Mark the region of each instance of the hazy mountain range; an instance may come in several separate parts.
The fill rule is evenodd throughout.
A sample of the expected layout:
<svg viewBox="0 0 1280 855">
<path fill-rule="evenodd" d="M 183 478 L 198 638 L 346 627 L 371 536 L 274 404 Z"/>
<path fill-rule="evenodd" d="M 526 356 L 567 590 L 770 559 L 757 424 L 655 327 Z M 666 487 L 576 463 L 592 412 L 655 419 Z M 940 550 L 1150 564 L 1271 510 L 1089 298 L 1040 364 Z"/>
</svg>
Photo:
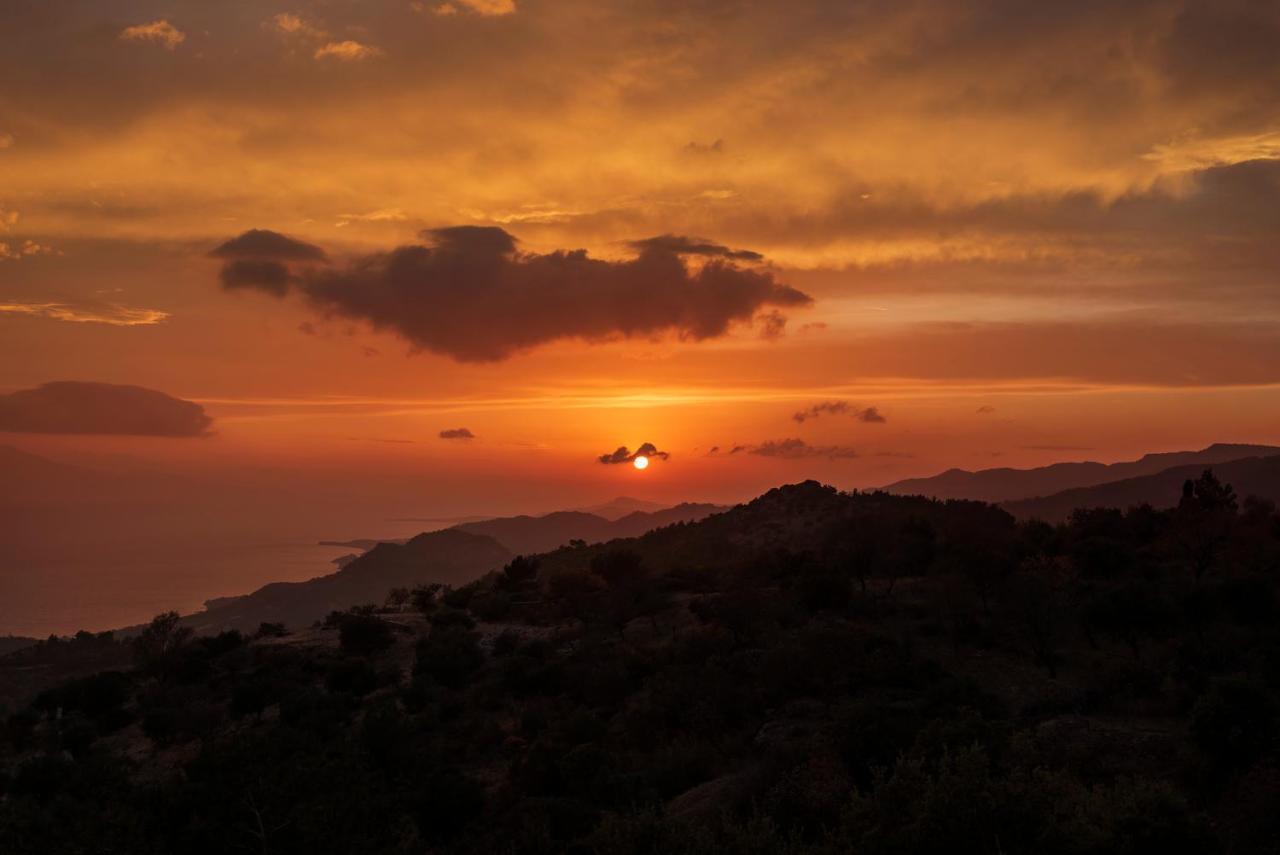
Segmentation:
<svg viewBox="0 0 1280 855">
<path fill-rule="evenodd" d="M 1169 507 L 1178 504 L 1184 482 L 1197 477 L 1208 467 L 1202 463 L 1170 467 L 1156 474 L 1124 479 L 1103 484 L 1063 491 L 1052 495 L 1002 503 L 1002 507 L 1020 518 L 1037 518 L 1052 522 L 1063 521 L 1075 508 L 1106 507 L 1126 508 L 1143 504 L 1159 507 Z M 1252 457 L 1213 465 L 1212 470 L 1218 479 L 1233 486 L 1241 501 L 1249 495 L 1280 502 L 1280 453 L 1264 457 Z"/>
<path fill-rule="evenodd" d="M 714 505 L 688 503 L 654 512 L 635 511 L 615 520 L 579 511 L 564 511 L 538 516 L 520 516 L 460 524 L 451 528 L 422 534 L 405 541 L 352 540 L 340 544 L 368 550 L 344 563 L 338 572 L 302 582 L 272 583 L 242 597 L 225 597 L 207 601 L 205 611 L 188 617 L 187 622 L 200 630 L 235 629 L 254 630 L 263 621 L 282 622 L 292 626 L 309 623 L 332 611 L 367 602 L 381 603 L 389 589 L 431 583 L 459 586 L 500 568 L 516 554 L 551 552 L 575 540 L 592 543 L 639 536 L 663 526 L 702 519 L 724 509 Z M 623 499 L 610 504 L 617 508 Z"/>
<path fill-rule="evenodd" d="M 903 495 L 921 495 L 941 499 L 967 499 L 999 503 L 1051 495 L 1065 491 L 1151 475 L 1182 466 L 1211 466 L 1247 458 L 1280 454 L 1280 446 L 1217 443 L 1198 451 L 1147 454 L 1135 461 L 1106 464 L 1095 462 L 1067 462 L 1029 469 L 995 468 L 973 471 L 950 469 L 932 477 L 901 480 L 883 487 L 886 492 Z"/>
</svg>

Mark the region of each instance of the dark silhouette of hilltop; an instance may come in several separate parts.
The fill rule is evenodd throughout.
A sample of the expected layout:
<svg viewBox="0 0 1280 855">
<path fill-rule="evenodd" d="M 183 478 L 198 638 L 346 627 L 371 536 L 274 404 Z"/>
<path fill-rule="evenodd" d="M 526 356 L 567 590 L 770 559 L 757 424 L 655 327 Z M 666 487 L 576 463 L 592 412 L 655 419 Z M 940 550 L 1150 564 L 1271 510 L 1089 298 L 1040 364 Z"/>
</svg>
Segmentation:
<svg viewBox="0 0 1280 855">
<path fill-rule="evenodd" d="M 673 524 L 697 520 L 724 509 L 716 505 L 686 503 L 656 511 L 633 511 L 613 520 L 595 514 L 579 511 L 562 511 L 540 516 L 517 516 L 460 524 L 454 529 L 492 537 L 515 553 L 525 554 L 551 551 L 576 540 L 592 543 L 637 536 L 654 529 Z"/>
<path fill-rule="evenodd" d="M 1178 504 L 1184 483 L 1199 476 L 1205 468 L 1201 463 L 1172 467 L 1155 474 L 1115 481 L 1095 486 L 1073 489 L 1047 496 L 1002 503 L 1002 507 L 1020 518 L 1036 518 L 1051 522 L 1063 522 L 1076 508 L 1130 508 L 1146 504 L 1158 508 L 1168 508 Z M 1241 495 L 1251 495 L 1272 501 L 1280 501 L 1280 455 L 1234 460 L 1211 467 L 1216 476 L 1232 484 Z"/>
<path fill-rule="evenodd" d="M 381 543 L 348 563 L 335 573 L 302 582 L 280 582 L 269 584 L 245 596 L 220 598 L 204 611 L 186 618 L 185 623 L 203 633 L 231 629 L 252 630 L 264 622 L 277 622 L 293 627 L 309 625 L 331 611 L 369 602 L 381 603 L 391 588 L 429 584 L 462 585 L 500 567 L 512 558 L 512 553 L 493 539 L 481 535 L 451 529 L 418 535 L 403 544 Z"/>
<path fill-rule="evenodd" d="M 1271 446 L 1219 443 L 1198 451 L 1147 454 L 1136 461 L 1108 464 L 1093 462 L 1066 462 L 1030 469 L 995 468 L 976 471 L 950 469 L 936 476 L 899 481 L 882 488 L 887 492 L 906 495 L 922 495 L 942 499 L 967 499 L 991 502 L 1005 502 L 1057 493 L 1065 490 L 1093 486 L 1107 482 L 1155 474 L 1167 469 L 1184 465 L 1209 466 L 1250 457 L 1280 454 L 1280 448 Z"/>
<path fill-rule="evenodd" d="M 615 520 L 636 512 L 655 512 L 664 510 L 667 506 L 661 503 L 624 496 L 620 496 L 611 500 L 592 506 L 575 509 L 611 520 Z"/>
</svg>

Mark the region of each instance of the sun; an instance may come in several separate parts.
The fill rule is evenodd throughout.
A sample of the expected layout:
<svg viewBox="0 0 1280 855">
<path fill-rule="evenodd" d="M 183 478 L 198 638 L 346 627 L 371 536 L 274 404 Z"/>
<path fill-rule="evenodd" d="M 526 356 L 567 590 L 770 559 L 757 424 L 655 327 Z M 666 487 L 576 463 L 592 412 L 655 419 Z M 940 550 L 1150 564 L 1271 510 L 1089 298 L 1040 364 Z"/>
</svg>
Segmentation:
<svg viewBox="0 0 1280 855">
<path fill-rule="evenodd" d="M 633 464 L 637 470 L 643 470 L 647 468 L 649 464 L 649 459 L 645 456 L 638 456 L 634 458 Z"/>
</svg>

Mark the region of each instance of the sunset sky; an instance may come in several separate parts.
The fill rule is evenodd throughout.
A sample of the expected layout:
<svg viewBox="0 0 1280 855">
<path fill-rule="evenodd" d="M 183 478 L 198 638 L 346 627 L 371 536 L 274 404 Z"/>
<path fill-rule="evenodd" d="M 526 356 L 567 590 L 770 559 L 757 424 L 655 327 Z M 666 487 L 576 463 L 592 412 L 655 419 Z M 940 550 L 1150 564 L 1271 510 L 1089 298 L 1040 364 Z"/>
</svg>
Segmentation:
<svg viewBox="0 0 1280 855">
<path fill-rule="evenodd" d="M 622 494 L 665 500 L 739 500 L 775 484 L 813 476 L 845 488 L 872 486 L 951 467 L 1028 466 L 1066 459 L 1115 460 L 1216 442 L 1280 442 L 1280 5 L 1260 0 L 762 2 L 545 0 L 167 0 L 7 0 L 0 40 L 0 394 L 66 380 L 139 386 L 201 405 L 211 422 L 167 436 L 71 434 L 0 422 L 0 443 L 68 462 L 121 461 L 206 474 L 242 469 L 393 481 L 405 514 L 544 511 Z M 643 472 L 599 458 L 646 442 L 669 455 Z"/>
</svg>

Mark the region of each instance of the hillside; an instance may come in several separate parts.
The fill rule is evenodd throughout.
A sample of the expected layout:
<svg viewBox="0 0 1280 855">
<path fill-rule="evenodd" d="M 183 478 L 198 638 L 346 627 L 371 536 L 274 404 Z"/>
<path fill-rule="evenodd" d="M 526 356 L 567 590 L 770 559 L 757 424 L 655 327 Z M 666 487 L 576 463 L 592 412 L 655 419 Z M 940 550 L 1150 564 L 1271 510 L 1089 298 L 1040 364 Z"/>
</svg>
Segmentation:
<svg viewBox="0 0 1280 855">
<path fill-rule="evenodd" d="M 697 520 L 722 510 L 721 506 L 686 503 L 656 511 L 634 511 L 614 519 L 580 511 L 562 511 L 540 516 L 518 516 L 460 524 L 454 529 L 491 537 L 518 554 L 547 552 L 568 544 L 572 539 L 594 543 L 637 536 L 653 529 L 673 524 Z"/>
<path fill-rule="evenodd" d="M 282 582 L 269 584 L 243 597 L 218 598 L 204 611 L 186 618 L 185 623 L 200 632 L 212 632 L 230 629 L 253 631 L 263 622 L 281 622 L 291 627 L 308 625 L 333 611 L 364 603 L 381 603 L 391 588 L 433 583 L 462 585 L 501 567 L 513 554 L 491 538 L 456 530 L 444 530 L 419 535 L 402 544 L 381 543 L 348 563 L 335 573 L 296 583 Z"/>
<path fill-rule="evenodd" d="M 1070 489 L 1093 486 L 1108 482 L 1156 474 L 1170 468 L 1189 465 L 1206 466 L 1252 457 L 1280 453 L 1280 448 L 1271 446 L 1218 443 L 1198 451 L 1147 454 L 1135 461 L 1107 464 L 1092 462 L 1067 462 L 1031 469 L 996 468 L 974 471 L 951 469 L 936 476 L 899 481 L 882 488 L 887 492 L 902 495 L 921 495 L 941 499 L 966 499 L 993 502 L 1005 502 L 1054 494 Z"/>
<path fill-rule="evenodd" d="M 19 652 L 21 669 L 44 668 L 83 646 L 110 670 L 49 687 L 9 718 L 0 738 L 0 836 L 14 855 L 51 851 L 344 853 L 491 852 L 709 855 L 718 852 L 898 855 L 905 853 L 1261 853 L 1274 851 L 1280 761 L 1279 520 L 1274 508 L 1224 509 L 1216 483 L 1202 478 L 1179 514 L 1085 515 L 1058 529 L 1021 522 L 993 506 L 884 494 L 843 494 L 813 482 L 784 487 L 720 514 L 606 545 L 560 549 L 405 608 L 355 609 L 291 634 L 186 636 L 164 615 L 132 646 L 98 635 Z M 414 567 L 412 543 L 371 552 L 383 566 Z M 1193 554 L 1194 532 L 1216 532 Z"/>
<path fill-rule="evenodd" d="M 1206 467 L 1199 464 L 1172 467 L 1153 475 L 1121 480 L 1090 487 L 1069 490 L 1049 496 L 1002 503 L 1002 507 L 1020 518 L 1035 518 L 1053 522 L 1065 520 L 1075 508 L 1110 507 L 1124 509 L 1145 504 L 1158 508 L 1172 507 L 1178 503 L 1185 481 L 1197 478 Z M 1232 484 L 1241 498 L 1252 496 L 1280 502 L 1280 454 L 1264 457 L 1255 457 L 1213 465 L 1212 470 L 1218 478 Z"/>
</svg>

